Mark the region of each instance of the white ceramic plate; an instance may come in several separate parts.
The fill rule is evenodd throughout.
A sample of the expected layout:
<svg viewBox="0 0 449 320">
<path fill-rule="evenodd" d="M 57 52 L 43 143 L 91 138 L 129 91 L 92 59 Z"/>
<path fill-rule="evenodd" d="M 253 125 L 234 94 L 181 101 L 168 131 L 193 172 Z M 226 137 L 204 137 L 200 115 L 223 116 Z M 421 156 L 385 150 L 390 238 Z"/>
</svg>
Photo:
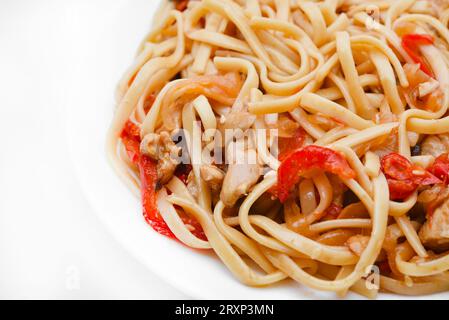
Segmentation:
<svg viewBox="0 0 449 320">
<path fill-rule="evenodd" d="M 104 148 L 105 134 L 113 114 L 115 85 L 126 68 L 132 61 L 134 52 L 149 28 L 152 16 L 158 5 L 156 0 L 110 1 L 91 1 L 84 9 L 72 12 L 74 34 L 76 38 L 73 50 L 77 50 L 79 59 L 70 65 L 71 79 L 67 91 L 67 130 L 72 158 L 82 187 L 87 197 L 97 214 L 121 244 L 150 269 L 175 287 L 194 298 L 205 299 L 326 299 L 335 298 L 334 294 L 315 291 L 296 284 L 292 281 L 285 281 L 275 286 L 264 288 L 253 288 L 243 285 L 235 279 L 212 253 L 207 254 L 187 248 L 154 232 L 145 222 L 142 216 L 140 202 L 119 180 L 107 163 Z M 381 295 L 381 298 L 392 299 L 394 295 Z M 359 298 L 354 293 L 348 298 Z"/>
</svg>

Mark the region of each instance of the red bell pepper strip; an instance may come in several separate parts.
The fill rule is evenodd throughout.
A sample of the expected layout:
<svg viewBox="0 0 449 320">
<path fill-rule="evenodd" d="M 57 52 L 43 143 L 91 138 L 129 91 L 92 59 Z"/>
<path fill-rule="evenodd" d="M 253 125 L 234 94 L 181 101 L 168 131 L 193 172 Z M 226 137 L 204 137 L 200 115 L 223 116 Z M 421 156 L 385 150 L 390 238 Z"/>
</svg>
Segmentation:
<svg viewBox="0 0 449 320">
<path fill-rule="evenodd" d="M 281 162 L 289 155 L 302 147 L 303 147 L 305 141 L 306 133 L 303 128 L 299 127 L 295 132 L 294 136 L 289 138 L 279 137 L 278 140 L 278 160 Z M 271 188 L 268 191 L 274 198 L 278 198 L 278 189 L 276 185 Z"/>
<path fill-rule="evenodd" d="M 449 153 L 445 153 L 436 158 L 436 159 L 433 164 L 432 164 L 428 170 L 434 175 L 440 179 L 446 184 L 449 184 Z"/>
<path fill-rule="evenodd" d="M 147 222 L 153 229 L 159 233 L 172 238 L 176 238 L 170 230 L 165 222 L 160 215 L 157 209 L 156 199 L 157 169 L 157 163 L 148 157 L 140 154 L 140 144 L 141 140 L 140 135 L 140 130 L 138 126 L 132 122 L 128 120 L 121 134 L 121 138 L 129 157 L 131 161 L 139 167 L 141 183 L 141 197 L 144 217 Z"/>
<path fill-rule="evenodd" d="M 139 161 L 139 166 L 141 182 L 141 191 L 143 210 L 144 217 L 148 224 L 156 231 L 161 234 L 175 239 L 176 238 L 160 215 L 157 208 L 157 200 L 156 195 L 158 175 L 157 172 L 157 163 L 150 158 L 142 154 Z"/>
<path fill-rule="evenodd" d="M 429 45 L 434 43 L 434 40 L 432 36 L 425 34 L 407 34 L 402 37 L 402 46 L 404 49 L 414 61 L 416 63 L 420 65 L 421 70 L 431 77 L 435 77 L 429 68 L 426 61 L 418 51 L 420 45 Z"/>
<path fill-rule="evenodd" d="M 288 155 L 297 150 L 303 147 L 306 135 L 306 133 L 303 128 L 298 128 L 295 132 L 294 136 L 289 138 L 285 138 L 279 137 L 278 140 L 278 145 L 279 151 L 278 160 L 282 162 L 282 160 L 286 158 Z"/>
<path fill-rule="evenodd" d="M 410 196 L 417 188 L 418 186 L 413 181 L 407 180 L 398 180 L 392 179 L 387 177 L 387 182 L 389 187 L 390 199 L 393 200 L 403 200 Z"/>
<path fill-rule="evenodd" d="M 122 141 L 132 162 L 139 166 L 141 185 L 141 191 L 143 211 L 144 218 L 147 222 L 156 232 L 174 239 L 177 239 L 161 216 L 157 208 L 157 197 L 156 192 L 158 188 L 157 183 L 158 183 L 157 164 L 154 160 L 144 155 L 140 154 L 140 130 L 137 125 L 130 121 L 127 121 L 121 134 Z M 200 239 L 207 240 L 207 239 L 200 224 L 195 220 L 186 215 L 181 215 L 181 218 L 186 225 L 190 225 L 193 229 L 192 233 Z"/>
<path fill-rule="evenodd" d="M 416 108 L 433 112 L 440 110 L 442 106 L 444 93 L 441 87 L 439 87 L 435 90 L 429 94 L 423 97 L 419 97 L 419 87 L 421 83 L 429 82 L 432 78 L 425 73 L 419 69 L 419 65 L 413 64 L 405 64 L 403 67 L 409 83 L 409 87 L 405 88 L 400 87 L 400 91 L 403 92 L 407 100 L 407 102 L 411 102 L 412 106 Z"/>
<path fill-rule="evenodd" d="M 145 114 L 147 114 L 151 108 L 154 103 L 156 99 L 156 95 L 155 94 L 151 94 L 147 96 L 144 102 L 144 110 Z"/>
<path fill-rule="evenodd" d="M 125 125 L 120 136 L 127 152 L 129 158 L 134 164 L 138 164 L 140 153 L 140 130 L 137 125 L 132 122 L 128 120 Z"/>
<path fill-rule="evenodd" d="M 381 163 L 381 168 L 386 177 L 388 182 L 391 200 L 403 200 L 409 196 L 421 185 L 430 185 L 440 183 L 442 181 L 430 172 L 418 166 L 411 163 L 408 159 L 397 153 L 390 153 L 382 158 Z"/>
<path fill-rule="evenodd" d="M 175 9 L 180 11 L 182 12 L 187 9 L 189 1 L 190 0 L 175 0 Z"/>
<path fill-rule="evenodd" d="M 356 174 L 349 165 L 343 155 L 333 150 L 323 147 L 311 145 L 293 152 L 283 160 L 278 170 L 278 197 L 281 202 L 285 202 L 287 199 L 291 190 L 299 181 L 301 176 L 311 170 L 316 169 L 323 170 L 337 175 L 344 179 L 350 179 L 355 178 Z"/>
</svg>

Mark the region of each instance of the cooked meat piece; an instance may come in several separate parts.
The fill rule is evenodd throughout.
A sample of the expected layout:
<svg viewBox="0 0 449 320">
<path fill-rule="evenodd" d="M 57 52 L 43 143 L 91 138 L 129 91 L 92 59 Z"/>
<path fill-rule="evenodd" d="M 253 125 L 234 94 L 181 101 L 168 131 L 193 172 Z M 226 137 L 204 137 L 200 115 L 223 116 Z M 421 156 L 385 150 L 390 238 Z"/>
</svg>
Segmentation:
<svg viewBox="0 0 449 320">
<path fill-rule="evenodd" d="M 431 155 L 435 157 L 437 157 L 442 154 L 445 153 L 449 152 L 449 133 L 444 134 L 432 135 L 431 135 L 425 138 L 421 146 L 422 154 L 423 155 Z"/>
<path fill-rule="evenodd" d="M 427 220 L 419 231 L 419 236 L 424 245 L 428 248 L 438 252 L 446 250 L 449 250 L 449 195 L 448 188 L 444 188 L 427 206 Z"/>
<path fill-rule="evenodd" d="M 187 181 L 187 188 L 190 194 L 196 199 L 198 198 L 199 192 L 199 188 L 196 182 L 194 173 L 195 172 L 191 171 L 188 176 Z"/>
<path fill-rule="evenodd" d="M 351 237 L 347 240 L 345 244 L 352 252 L 358 256 L 361 256 L 363 252 L 366 248 L 370 239 L 370 237 L 361 235 L 356 235 Z"/>
<path fill-rule="evenodd" d="M 201 177 L 207 184 L 211 189 L 212 191 L 216 192 L 220 191 L 225 175 L 225 174 L 222 170 L 217 167 L 213 165 L 203 165 L 200 170 L 201 176 Z"/>
<path fill-rule="evenodd" d="M 390 107 L 386 99 L 385 98 L 380 106 L 380 111 L 376 116 L 376 121 L 380 124 L 389 123 L 398 121 L 398 116 L 391 112 Z"/>
<path fill-rule="evenodd" d="M 229 165 L 228 170 L 224 179 L 220 198 L 227 207 L 231 207 L 234 206 L 238 199 L 243 195 L 247 194 L 249 191 L 257 182 L 262 173 L 262 166 L 257 161 L 257 155 L 254 149 L 244 150 L 244 163 L 234 162 Z"/>
<path fill-rule="evenodd" d="M 418 89 L 419 97 L 422 98 L 438 89 L 440 85 L 439 82 L 433 79 L 428 80 L 430 81 L 424 82 L 418 85 Z"/>
<path fill-rule="evenodd" d="M 141 153 L 148 156 L 154 160 L 158 160 L 159 158 L 159 149 L 160 135 L 159 135 L 155 133 L 151 133 L 147 135 L 146 135 L 141 143 L 140 148 Z"/>
<path fill-rule="evenodd" d="M 241 129 L 243 132 L 252 127 L 256 119 L 256 116 L 247 112 L 243 111 L 234 111 L 225 116 L 222 117 L 219 124 L 219 128 L 223 131 L 227 129 Z"/>
<path fill-rule="evenodd" d="M 449 188 L 446 188 L 444 184 L 436 184 L 429 188 L 428 188 L 424 190 L 419 194 L 418 198 L 418 202 L 422 203 L 426 208 L 429 208 L 429 206 L 436 208 L 437 207 L 443 203 L 445 199 L 449 197 Z"/>
<path fill-rule="evenodd" d="M 181 148 L 176 146 L 168 132 L 164 131 L 159 134 L 153 133 L 147 134 L 142 141 L 140 148 L 142 153 L 157 161 L 157 165 L 158 179 L 161 184 L 166 184 L 171 180 L 180 161 L 179 155 Z"/>
</svg>

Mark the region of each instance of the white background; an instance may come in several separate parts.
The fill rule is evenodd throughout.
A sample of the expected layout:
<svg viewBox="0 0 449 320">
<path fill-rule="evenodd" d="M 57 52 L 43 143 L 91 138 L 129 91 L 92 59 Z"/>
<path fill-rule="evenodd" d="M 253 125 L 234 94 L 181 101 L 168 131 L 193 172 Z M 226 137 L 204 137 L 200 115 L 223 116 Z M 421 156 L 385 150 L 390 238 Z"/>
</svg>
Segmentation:
<svg viewBox="0 0 449 320">
<path fill-rule="evenodd" d="M 99 18 L 103 15 L 116 15 L 121 18 L 116 23 L 133 25 L 142 34 L 117 34 L 117 44 L 137 44 L 148 28 L 149 22 L 136 17 L 142 17 L 128 4 L 134 2 L 149 3 L 157 0 L 77 0 L 0 0 L 0 134 L 1 138 L 0 161 L 0 298 L 67 299 L 179 299 L 187 297 L 155 276 L 126 252 L 114 239 L 97 219 L 85 198 L 78 183 L 69 154 L 66 133 L 67 117 L 65 96 L 70 89 L 71 75 L 87 50 L 96 50 L 89 36 L 104 31 Z M 130 61 L 135 47 L 131 47 L 128 59 L 123 61 L 123 70 Z"/>
</svg>

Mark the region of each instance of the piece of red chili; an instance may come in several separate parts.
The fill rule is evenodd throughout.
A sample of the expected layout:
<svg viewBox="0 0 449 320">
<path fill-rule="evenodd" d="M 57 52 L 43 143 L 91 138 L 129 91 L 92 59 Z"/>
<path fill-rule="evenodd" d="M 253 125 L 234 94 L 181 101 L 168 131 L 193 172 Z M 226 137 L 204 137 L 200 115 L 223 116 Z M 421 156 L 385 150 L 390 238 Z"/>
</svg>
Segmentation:
<svg viewBox="0 0 449 320">
<path fill-rule="evenodd" d="M 280 137 L 278 139 L 278 147 L 279 151 L 278 160 L 281 161 L 284 159 L 293 152 L 303 147 L 305 141 L 306 135 L 306 133 L 303 128 L 298 128 L 293 136 L 293 137 L 286 138 Z"/>
<path fill-rule="evenodd" d="M 448 153 L 444 153 L 435 159 L 434 163 L 428 169 L 431 173 L 440 179 L 446 184 L 449 184 L 449 155 Z"/>
<path fill-rule="evenodd" d="M 407 34 L 402 37 L 402 46 L 404 49 L 414 61 L 420 65 L 421 70 L 431 77 L 435 77 L 434 76 L 423 56 L 419 52 L 419 47 L 422 45 L 429 45 L 434 43 L 434 40 L 432 36 L 425 34 Z"/>
<path fill-rule="evenodd" d="M 140 153 L 140 144 L 141 140 L 139 127 L 131 121 L 127 121 L 120 136 L 131 161 L 138 166 L 140 174 L 141 184 L 141 197 L 144 217 L 147 222 L 154 230 L 163 235 L 176 239 L 175 235 L 171 231 L 166 223 L 161 216 L 157 208 L 157 195 L 158 185 L 157 162 L 148 157 Z M 206 241 L 206 237 L 200 224 L 195 220 L 185 215 L 181 215 L 182 220 L 186 225 L 190 225 L 194 235 Z"/>
<path fill-rule="evenodd" d="M 386 177 L 388 182 L 391 200 L 403 200 L 409 196 L 421 185 L 430 185 L 438 183 L 441 183 L 441 180 L 430 172 L 418 166 L 411 163 L 408 159 L 401 155 L 396 153 L 390 153 L 382 158 L 381 163 L 381 168 Z"/>
<path fill-rule="evenodd" d="M 278 170 L 278 182 L 277 184 L 278 196 L 281 202 L 284 202 L 288 197 L 291 190 L 299 181 L 301 176 L 311 170 L 316 169 L 335 174 L 344 179 L 348 179 L 355 178 L 356 174 L 348 164 L 344 156 L 334 150 L 323 147 L 312 145 L 310 145 L 296 151 L 287 156 L 282 162 Z"/>
<path fill-rule="evenodd" d="M 180 11 L 182 12 L 187 9 L 189 1 L 190 0 L 175 0 L 175 9 Z"/>
</svg>

